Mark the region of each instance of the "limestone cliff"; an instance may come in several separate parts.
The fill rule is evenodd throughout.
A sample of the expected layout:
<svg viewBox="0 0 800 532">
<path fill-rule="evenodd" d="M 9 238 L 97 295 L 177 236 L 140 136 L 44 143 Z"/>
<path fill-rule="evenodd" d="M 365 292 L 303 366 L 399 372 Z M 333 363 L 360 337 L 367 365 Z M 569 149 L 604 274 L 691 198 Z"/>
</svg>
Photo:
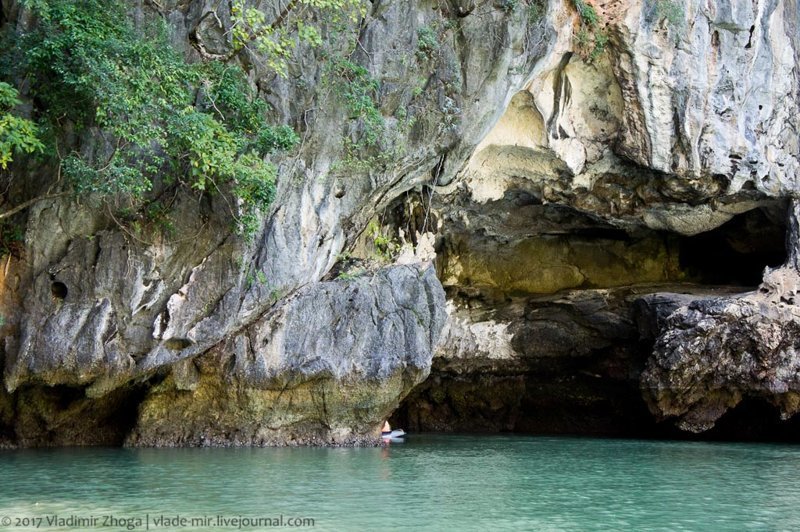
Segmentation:
<svg viewBox="0 0 800 532">
<path fill-rule="evenodd" d="M 349 60 L 366 68 L 380 86 L 377 103 L 392 156 L 352 162 L 347 144 L 365 125 L 351 117 L 339 91 L 322 82 L 326 62 L 344 39 L 332 39 L 328 48 L 302 48 L 282 79 L 251 55 L 238 58 L 274 115 L 301 132 L 300 150 L 280 160 L 277 196 L 252 242 L 230 233 L 224 197 L 180 195 L 173 202 L 174 235 L 142 238 L 125 231 L 111 213 L 64 196 L 40 201 L 16 215 L 25 232 L 20 250 L 4 258 L 2 295 L 4 388 L 0 393 L 0 445 L 122 443 L 134 445 L 219 445 L 362 442 L 374 439 L 379 422 L 397 409 L 410 428 L 636 433 L 625 424 L 642 421 L 679 416 L 684 429 L 704 430 L 745 397 L 767 398 L 787 417 L 797 410 L 798 373 L 794 352 L 794 282 L 773 282 L 778 274 L 768 269 L 768 294 L 736 295 L 756 289 L 765 266 L 779 267 L 800 236 L 786 206 L 800 188 L 798 3 L 794 1 L 595 0 L 598 23 L 588 27 L 572 1 L 376 0 L 343 32 L 358 40 Z M 231 5 L 225 1 L 137 2 L 131 17 L 160 17 L 170 25 L 170 38 L 193 62 L 230 48 Z M 53 169 L 22 167 L 6 194 L 9 204 L 59 184 Z M 23 28 L 30 22 L 16 1 L 3 0 L 0 24 Z M 794 280 L 798 267 L 793 250 L 779 276 Z"/>
</svg>

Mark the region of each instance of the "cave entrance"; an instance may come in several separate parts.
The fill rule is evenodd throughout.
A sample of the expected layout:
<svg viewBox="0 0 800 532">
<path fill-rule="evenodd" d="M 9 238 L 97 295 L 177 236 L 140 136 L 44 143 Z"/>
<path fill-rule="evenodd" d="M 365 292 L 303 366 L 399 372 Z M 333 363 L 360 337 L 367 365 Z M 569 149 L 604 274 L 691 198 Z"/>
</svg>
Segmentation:
<svg viewBox="0 0 800 532">
<path fill-rule="evenodd" d="M 752 210 L 736 216 L 725 224 L 711 231 L 690 237 L 682 237 L 679 242 L 680 267 L 692 278 L 703 284 L 722 285 L 757 286 L 761 281 L 764 268 L 781 266 L 786 260 L 786 228 L 785 219 L 776 213 L 775 207 Z"/>
<path fill-rule="evenodd" d="M 786 226 L 784 205 L 778 203 L 742 213 L 716 229 L 691 237 L 656 231 L 638 231 L 636 235 L 600 230 L 588 231 L 585 224 L 561 238 L 573 239 L 572 250 L 582 246 L 634 246 L 643 239 L 662 240 L 660 257 L 670 262 L 668 277 L 659 283 L 622 283 L 609 286 L 589 284 L 550 294 L 504 292 L 501 297 L 479 284 L 458 283 L 448 288 L 448 297 L 463 325 L 449 330 L 460 330 L 463 336 L 449 338 L 434 359 L 430 377 L 410 392 L 391 418 L 392 425 L 416 432 L 441 432 L 561 434 L 626 437 L 699 438 L 679 431 L 670 422 L 658 423 L 649 412 L 639 391 L 639 376 L 652 350 L 652 341 L 638 329 L 634 302 L 649 293 L 676 292 L 691 298 L 692 294 L 719 293 L 719 286 L 727 285 L 726 293 L 747 292 L 760 283 L 764 267 L 778 267 L 786 261 Z M 469 324 L 475 325 L 474 331 L 487 330 L 496 336 L 482 336 L 483 346 L 468 337 Z M 485 345 L 507 334 L 510 339 L 494 352 Z M 512 253 L 512 246 L 492 245 L 490 254 Z M 585 261 L 578 265 L 586 271 L 588 261 L 576 252 L 569 256 Z M 707 439 L 718 437 L 715 432 L 698 436 Z M 620 280 L 612 276 L 598 275 L 594 278 Z M 508 260 L 512 262 L 521 259 L 516 254 Z"/>
<path fill-rule="evenodd" d="M 135 425 L 138 418 L 138 408 L 146 393 L 146 385 L 135 385 L 118 388 L 99 398 L 86 397 L 85 388 L 63 385 L 47 386 L 37 385 L 24 385 L 12 394 L 5 394 L 0 390 L 0 408 L 6 400 L 6 406 L 13 415 L 5 425 L 0 417 L 0 447 L 4 445 L 29 447 L 58 446 L 121 446 Z"/>
</svg>

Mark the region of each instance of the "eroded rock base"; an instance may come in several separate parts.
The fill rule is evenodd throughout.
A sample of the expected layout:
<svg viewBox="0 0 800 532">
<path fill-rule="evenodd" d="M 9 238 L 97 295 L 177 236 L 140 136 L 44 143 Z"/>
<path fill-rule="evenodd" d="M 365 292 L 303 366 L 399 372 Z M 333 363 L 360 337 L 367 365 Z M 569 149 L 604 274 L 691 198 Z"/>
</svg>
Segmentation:
<svg viewBox="0 0 800 532">
<path fill-rule="evenodd" d="M 550 296 L 509 299 L 503 306 L 492 301 L 491 308 L 483 308 L 480 301 L 454 298 L 460 303 L 445 331 L 444 345 L 437 353 L 430 377 L 410 394 L 392 418 L 394 423 L 414 431 L 588 435 L 619 437 L 732 440 L 793 440 L 800 436 L 800 421 L 783 419 L 771 401 L 749 399 L 729 405 L 736 408 L 720 412 L 716 425 L 708 425 L 705 432 L 690 432 L 666 416 L 654 416 L 653 406 L 643 396 L 640 382 L 655 370 L 648 368 L 655 343 L 668 319 L 685 305 L 738 299 L 745 287 L 671 284 L 570 291 Z"/>
</svg>

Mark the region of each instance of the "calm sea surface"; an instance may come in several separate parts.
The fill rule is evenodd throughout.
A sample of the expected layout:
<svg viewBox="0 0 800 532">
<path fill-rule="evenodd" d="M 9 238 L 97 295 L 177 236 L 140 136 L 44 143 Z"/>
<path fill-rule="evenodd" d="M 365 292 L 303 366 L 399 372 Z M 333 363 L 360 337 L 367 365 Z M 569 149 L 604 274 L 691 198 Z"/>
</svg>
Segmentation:
<svg viewBox="0 0 800 532">
<path fill-rule="evenodd" d="M 386 448 L 328 449 L 92 449 L 0 451 L 0 530 L 212 530 L 462 530 L 800 530 L 800 445 L 701 443 L 510 436 L 419 436 Z M 269 527 L 303 518 L 314 519 L 314 527 Z"/>
</svg>

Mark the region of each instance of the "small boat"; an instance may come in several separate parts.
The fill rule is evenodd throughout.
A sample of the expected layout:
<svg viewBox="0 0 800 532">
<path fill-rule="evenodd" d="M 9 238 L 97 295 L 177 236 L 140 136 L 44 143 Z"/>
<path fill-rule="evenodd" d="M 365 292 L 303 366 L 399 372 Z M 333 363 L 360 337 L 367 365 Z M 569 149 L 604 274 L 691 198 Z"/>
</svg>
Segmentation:
<svg viewBox="0 0 800 532">
<path fill-rule="evenodd" d="M 397 442 L 402 442 L 406 434 L 404 430 L 400 429 L 396 429 L 389 432 L 382 432 L 381 435 L 382 440 L 386 441 Z"/>
</svg>

